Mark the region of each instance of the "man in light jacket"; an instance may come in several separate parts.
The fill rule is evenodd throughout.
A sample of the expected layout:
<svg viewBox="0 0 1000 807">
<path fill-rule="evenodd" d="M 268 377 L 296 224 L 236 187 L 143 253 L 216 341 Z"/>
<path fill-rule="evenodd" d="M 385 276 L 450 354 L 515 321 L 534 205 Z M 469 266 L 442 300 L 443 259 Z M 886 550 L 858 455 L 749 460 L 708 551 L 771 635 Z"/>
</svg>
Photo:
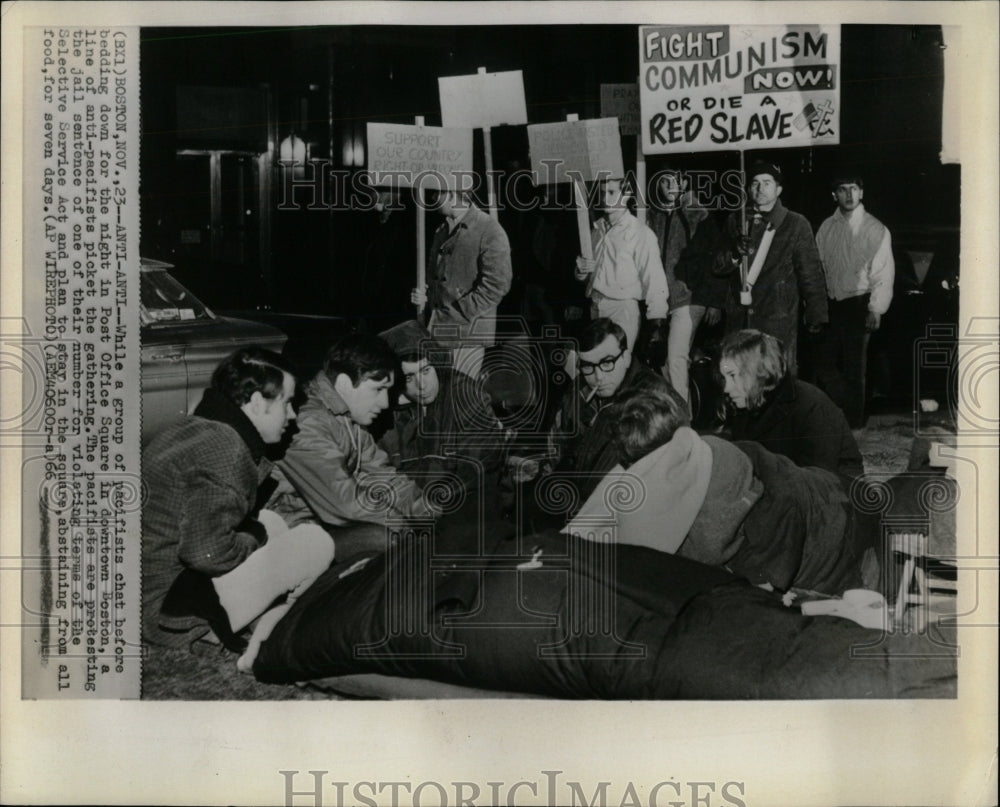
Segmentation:
<svg viewBox="0 0 1000 807">
<path fill-rule="evenodd" d="M 316 519 L 332 533 L 339 559 L 361 552 L 380 551 L 387 547 L 387 523 L 413 519 L 433 519 L 436 515 L 427 504 L 420 488 L 410 479 L 397 471 L 366 428 L 389 406 L 388 393 L 394 382 L 395 357 L 389 346 L 377 336 L 351 333 L 337 341 L 329 350 L 322 370 L 306 386 L 307 399 L 298 413 L 298 430 L 279 465 L 279 486 L 268 505 L 292 524 Z"/>
<path fill-rule="evenodd" d="M 831 183 L 831 192 L 838 209 L 821 224 L 816 239 L 825 274 L 828 297 L 830 326 L 817 352 L 816 376 L 818 382 L 843 411 L 852 430 L 864 425 L 865 381 L 868 343 L 871 333 L 877 330 L 892 300 L 895 270 L 889 230 L 876 218 L 867 212 L 862 202 L 864 195 L 863 179 L 857 171 L 846 170 L 836 174 Z"/>
</svg>

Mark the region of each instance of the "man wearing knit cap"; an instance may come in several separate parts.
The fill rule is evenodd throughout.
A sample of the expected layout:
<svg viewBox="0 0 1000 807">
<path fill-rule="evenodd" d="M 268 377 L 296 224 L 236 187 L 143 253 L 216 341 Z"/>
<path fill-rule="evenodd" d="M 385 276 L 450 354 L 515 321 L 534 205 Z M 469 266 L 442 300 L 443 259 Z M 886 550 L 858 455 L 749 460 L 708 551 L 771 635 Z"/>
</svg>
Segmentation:
<svg viewBox="0 0 1000 807">
<path fill-rule="evenodd" d="M 380 337 L 390 346 L 399 363 L 403 389 L 393 410 L 393 425 L 380 439 L 379 445 L 388 455 L 392 465 L 412 478 L 423 489 L 439 485 L 460 485 L 449 494 L 463 497 L 469 507 L 483 505 L 480 511 L 487 518 L 498 515 L 498 490 L 503 451 L 502 433 L 489 399 L 480 382 L 447 366 L 447 353 L 418 321 L 410 320 L 381 333 Z"/>
<path fill-rule="evenodd" d="M 879 328 L 882 316 L 888 309 L 892 299 L 894 276 L 894 264 L 889 231 L 879 220 L 867 212 L 862 202 L 864 194 L 863 180 L 859 173 L 848 169 L 836 174 L 831 183 L 832 195 L 838 209 L 822 223 L 817 234 L 817 244 L 823 264 L 829 301 L 830 327 L 817 353 L 816 371 L 817 381 L 844 412 L 852 429 L 861 428 L 864 422 L 866 358 L 870 334 Z"/>
<path fill-rule="evenodd" d="M 805 217 L 784 207 L 780 201 L 783 179 L 780 167 L 768 162 L 756 162 L 748 173 L 751 208 L 747 234 L 742 232 L 740 214 L 734 211 L 727 223 L 727 233 L 733 246 L 720 257 L 720 271 L 731 275 L 727 307 L 726 333 L 747 328 L 754 328 L 780 339 L 786 347 L 789 371 L 797 372 L 797 345 L 799 321 L 803 318 L 809 333 L 819 333 L 828 320 L 826 286 L 821 263 L 811 227 Z M 748 269 L 745 279 L 740 269 L 745 256 Z"/>
</svg>

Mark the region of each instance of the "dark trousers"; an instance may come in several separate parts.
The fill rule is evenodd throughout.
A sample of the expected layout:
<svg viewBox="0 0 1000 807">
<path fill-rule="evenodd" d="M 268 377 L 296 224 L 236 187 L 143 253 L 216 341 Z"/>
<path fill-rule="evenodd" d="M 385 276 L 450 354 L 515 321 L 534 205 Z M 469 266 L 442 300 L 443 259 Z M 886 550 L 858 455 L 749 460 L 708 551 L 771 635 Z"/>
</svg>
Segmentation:
<svg viewBox="0 0 1000 807">
<path fill-rule="evenodd" d="M 839 301 L 829 300 L 829 325 L 824 336 L 817 346 L 814 371 L 817 383 L 843 411 L 852 430 L 864 425 L 865 387 L 868 343 L 870 335 L 866 328 L 869 295 L 865 294 Z"/>
</svg>

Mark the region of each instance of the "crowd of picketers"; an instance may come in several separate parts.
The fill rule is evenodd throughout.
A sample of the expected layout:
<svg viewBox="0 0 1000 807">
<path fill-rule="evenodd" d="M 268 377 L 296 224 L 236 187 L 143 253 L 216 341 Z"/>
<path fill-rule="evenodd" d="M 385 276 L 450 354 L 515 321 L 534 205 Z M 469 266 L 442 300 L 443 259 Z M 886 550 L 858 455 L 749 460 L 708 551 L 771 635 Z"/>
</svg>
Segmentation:
<svg viewBox="0 0 1000 807">
<path fill-rule="evenodd" d="M 514 239 L 466 193 L 437 193 L 434 206 L 443 218 L 428 251 L 427 283 L 408 298 L 425 313 L 376 333 L 348 333 L 331 345 L 319 373 L 300 379 L 287 359 L 263 348 L 243 348 L 222 362 L 194 413 L 161 432 L 143 451 L 143 474 L 148 494 L 143 513 L 143 633 L 147 641 L 179 647 L 211 633 L 249 670 L 262 640 L 314 579 L 329 569 L 384 550 L 412 524 L 426 524 L 446 513 L 476 522 L 517 519 L 522 533 L 564 523 L 578 512 L 608 472 L 659 451 L 672 458 L 670 467 L 705 484 L 663 484 L 683 512 L 699 513 L 709 500 L 755 501 L 753 465 L 743 453 L 722 451 L 692 428 L 691 358 L 699 330 L 716 328 L 723 334 L 713 365 L 721 406 L 709 430 L 733 441 L 751 441 L 799 466 L 819 469 L 844 492 L 864 473 L 855 431 L 864 423 L 866 343 L 891 303 L 894 270 L 889 231 L 863 208 L 863 178 L 848 169 L 830 178 L 835 210 L 814 235 L 806 218 L 782 206 L 782 170 L 771 163 L 757 163 L 747 172 L 749 209 L 722 214 L 698 205 L 683 171 L 660 171 L 647 226 L 631 213 L 626 181 L 609 178 L 598 186 L 602 214 L 591 227 L 592 257 L 570 256 L 580 297 L 585 299 L 570 348 L 545 353 L 542 416 L 527 441 L 500 413 L 489 381 L 498 309 L 511 288 L 514 264 L 536 268 L 521 273 L 520 299 L 529 318 L 554 323 L 552 287 L 545 280 L 546 267 L 561 259 L 558 235 L 542 216 L 529 219 Z M 523 494 L 555 478 L 569 482 L 575 503 L 560 510 Z M 798 373 L 800 325 L 810 336 L 813 385 Z"/>
</svg>

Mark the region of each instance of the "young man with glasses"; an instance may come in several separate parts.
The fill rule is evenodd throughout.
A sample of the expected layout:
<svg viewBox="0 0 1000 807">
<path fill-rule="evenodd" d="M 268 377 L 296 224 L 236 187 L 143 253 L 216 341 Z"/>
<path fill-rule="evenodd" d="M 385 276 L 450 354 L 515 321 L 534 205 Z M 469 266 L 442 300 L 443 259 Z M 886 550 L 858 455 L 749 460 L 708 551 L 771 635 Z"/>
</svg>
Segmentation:
<svg viewBox="0 0 1000 807">
<path fill-rule="evenodd" d="M 556 473 L 566 473 L 579 492 L 581 503 L 590 494 L 604 474 L 616 465 L 618 461 L 611 420 L 605 410 L 627 392 L 639 388 L 662 388 L 670 395 L 677 394 L 666 380 L 640 362 L 634 360 L 625 332 L 620 325 L 608 318 L 598 318 L 591 322 L 581 336 L 575 360 L 577 378 L 573 388 L 566 392 L 561 402 L 549 435 L 549 454 L 547 465 Z"/>
</svg>

